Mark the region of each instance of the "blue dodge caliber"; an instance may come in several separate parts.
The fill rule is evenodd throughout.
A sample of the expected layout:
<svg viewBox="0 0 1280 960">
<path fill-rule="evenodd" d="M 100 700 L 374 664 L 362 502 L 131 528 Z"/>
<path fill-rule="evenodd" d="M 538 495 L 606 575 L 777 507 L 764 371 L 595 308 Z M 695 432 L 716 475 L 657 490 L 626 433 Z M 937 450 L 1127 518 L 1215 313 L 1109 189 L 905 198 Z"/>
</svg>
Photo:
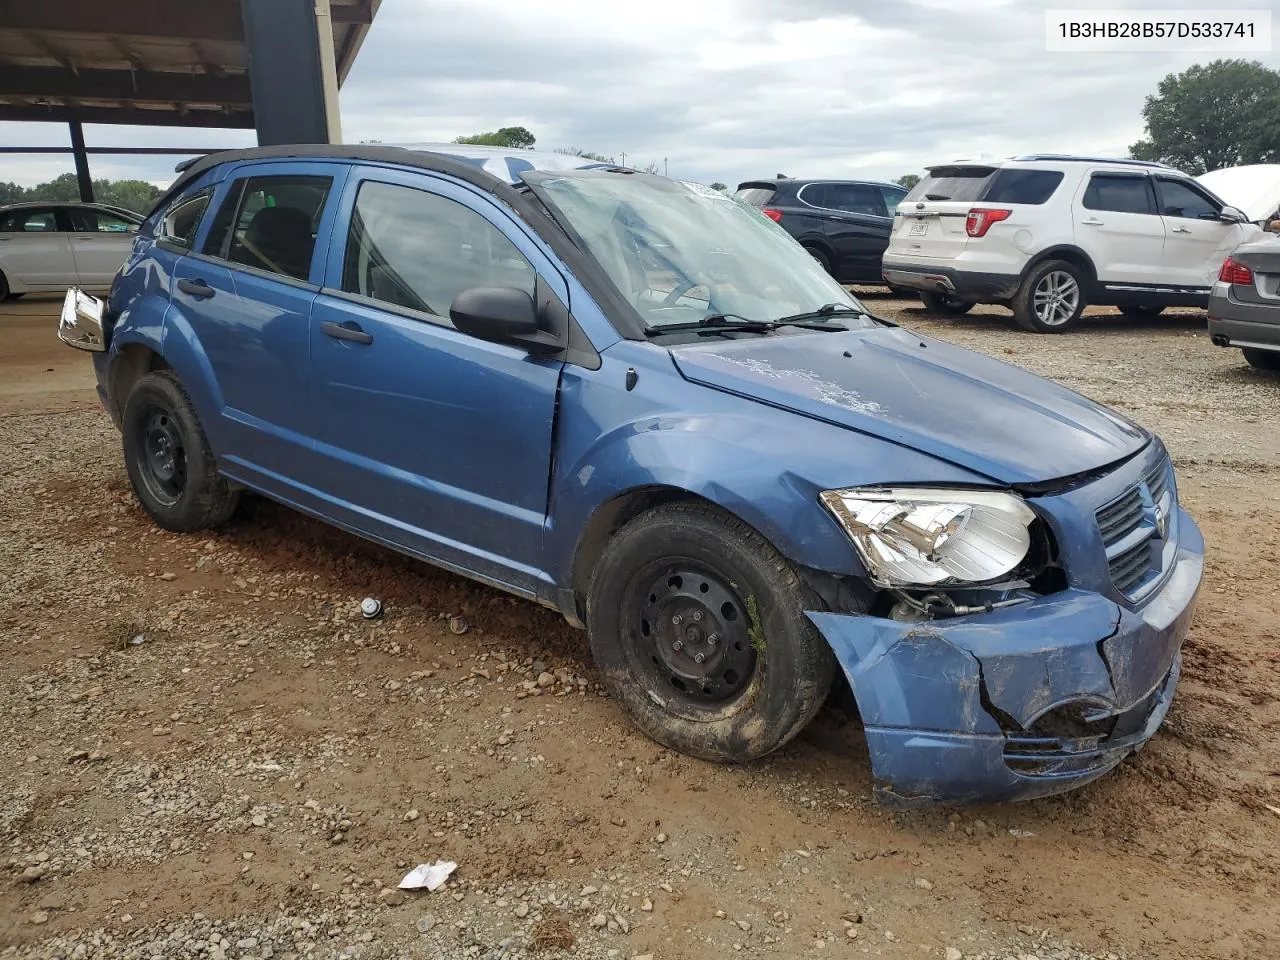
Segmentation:
<svg viewBox="0 0 1280 960">
<path fill-rule="evenodd" d="M 634 723 L 659 743 L 711 761 L 749 761 L 782 747 L 808 723 L 842 671 L 859 706 L 879 797 L 900 802 L 1025 799 L 1059 792 L 1097 778 L 1152 738 L 1170 705 L 1203 567 L 1203 538 L 1179 504 L 1170 459 L 1158 438 L 1113 412 L 1019 369 L 913 333 L 870 314 L 779 227 L 748 206 L 706 187 L 619 169 L 545 169 L 516 157 L 495 175 L 493 161 L 384 146 L 262 148 L 209 156 L 188 167 L 143 226 L 105 304 L 70 290 L 59 335 L 94 354 L 101 399 L 122 430 L 125 464 L 139 502 L 163 529 L 191 532 L 227 521 L 244 489 L 268 496 L 361 536 L 556 609 L 587 632 L 600 676 Z"/>
</svg>

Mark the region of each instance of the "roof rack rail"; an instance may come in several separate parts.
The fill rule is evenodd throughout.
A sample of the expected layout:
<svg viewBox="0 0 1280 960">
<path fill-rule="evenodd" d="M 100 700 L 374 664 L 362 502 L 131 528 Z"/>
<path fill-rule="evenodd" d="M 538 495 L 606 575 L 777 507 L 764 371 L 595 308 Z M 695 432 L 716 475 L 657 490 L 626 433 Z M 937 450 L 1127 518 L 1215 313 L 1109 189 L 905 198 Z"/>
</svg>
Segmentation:
<svg viewBox="0 0 1280 960">
<path fill-rule="evenodd" d="M 1157 162 L 1125 158 L 1116 158 L 1058 154 L 1028 154 L 1013 158 L 1018 161 L 1045 161 L 1106 163 L 1165 169 L 1174 169 L 1165 164 Z"/>
</svg>

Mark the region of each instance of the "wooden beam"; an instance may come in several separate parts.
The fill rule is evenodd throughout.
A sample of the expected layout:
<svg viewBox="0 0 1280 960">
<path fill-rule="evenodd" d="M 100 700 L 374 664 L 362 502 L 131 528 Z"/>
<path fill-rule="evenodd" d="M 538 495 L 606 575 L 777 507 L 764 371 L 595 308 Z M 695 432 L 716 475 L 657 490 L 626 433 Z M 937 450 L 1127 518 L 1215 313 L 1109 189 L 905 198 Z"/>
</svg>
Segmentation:
<svg viewBox="0 0 1280 960">
<path fill-rule="evenodd" d="M 33 30 L 123 36 L 156 37 L 237 42 L 245 39 L 238 0 L 69 0 L 0 0 L 0 30 Z"/>
<path fill-rule="evenodd" d="M 214 76 L 202 74 L 133 70 L 83 69 L 74 74 L 61 68 L 0 66 L 0 95 L 15 98 L 60 100 L 70 98 L 108 100 L 131 100 L 137 102 L 186 102 L 215 103 L 248 108 L 252 102 L 249 78 L 244 75 Z"/>
<path fill-rule="evenodd" d="M 251 110 L 190 110 L 184 115 L 175 110 L 135 109 L 104 107 L 53 107 L 0 103 L 0 121 L 37 122 L 68 122 L 75 120 L 88 124 L 121 124 L 147 126 L 248 129 L 254 129 L 254 117 Z"/>
</svg>

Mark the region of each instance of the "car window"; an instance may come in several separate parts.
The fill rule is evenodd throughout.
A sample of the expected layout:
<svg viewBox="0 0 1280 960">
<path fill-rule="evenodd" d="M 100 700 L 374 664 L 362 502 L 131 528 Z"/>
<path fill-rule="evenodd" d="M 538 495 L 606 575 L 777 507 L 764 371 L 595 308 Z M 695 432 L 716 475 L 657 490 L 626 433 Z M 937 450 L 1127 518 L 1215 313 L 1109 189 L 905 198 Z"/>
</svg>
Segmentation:
<svg viewBox="0 0 1280 960">
<path fill-rule="evenodd" d="M 136 225 L 122 216 L 106 211 L 89 208 L 69 208 L 68 212 L 72 221 L 74 229 L 79 232 L 126 233 Z"/>
<path fill-rule="evenodd" d="M 914 201 L 975 201 L 981 198 L 996 168 L 989 166 L 965 165 L 932 167 L 928 174 L 913 187 L 905 199 Z"/>
<path fill-rule="evenodd" d="M 1084 207 L 1091 210 L 1151 214 L 1155 212 L 1152 205 L 1146 176 L 1100 173 L 1094 173 L 1091 178 L 1082 201 Z"/>
<path fill-rule="evenodd" d="M 881 186 L 878 188 L 881 192 L 887 209 L 888 216 L 893 216 L 897 206 L 905 200 L 908 192 L 906 189 L 887 186 Z"/>
<path fill-rule="evenodd" d="M 776 191 L 772 188 L 753 187 L 738 190 L 735 194 L 735 198 L 758 208 L 764 208 L 773 197 Z"/>
<path fill-rule="evenodd" d="M 814 183 L 803 186 L 799 191 L 798 195 L 803 202 L 809 205 L 817 207 L 827 207 L 828 192 L 828 184 Z"/>
<path fill-rule="evenodd" d="M 16 211 L 12 211 L 0 218 L 0 232 L 57 232 L 59 228 L 57 222 L 56 212 L 52 210 L 40 210 L 27 209 Z"/>
<path fill-rule="evenodd" d="M 195 194 L 179 198 L 165 211 L 157 231 L 157 240 L 186 249 L 190 249 L 199 227 L 203 214 L 209 203 L 213 191 L 213 187 L 207 187 Z"/>
<path fill-rule="evenodd" d="M 983 202 L 1038 205 L 1046 202 L 1054 193 L 1065 177 L 1062 171 L 1027 169 L 1003 168 L 996 173 L 983 197 Z"/>
<path fill-rule="evenodd" d="M 1183 181 L 1161 178 L 1157 178 L 1156 186 L 1159 198 L 1159 206 L 1161 214 L 1168 217 L 1200 219 L 1216 219 L 1220 212 L 1219 206 L 1198 190 Z"/>
<path fill-rule="evenodd" d="M 233 184 L 215 216 L 203 249 L 205 254 L 224 258 L 230 262 L 303 281 L 309 278 L 318 227 L 332 183 L 332 177 L 300 175 L 249 177 Z"/>
<path fill-rule="evenodd" d="M 535 295 L 536 272 L 530 263 L 500 230 L 483 217 L 459 202 L 419 189 L 369 180 L 360 186 L 351 217 L 344 262 L 342 290 L 369 298 L 446 318 L 454 300 L 461 291 L 480 286 L 512 287 Z"/>
<path fill-rule="evenodd" d="M 824 207 L 850 213 L 883 217 L 888 216 L 885 200 L 878 188 L 867 184 L 830 183 L 826 185 Z"/>
</svg>

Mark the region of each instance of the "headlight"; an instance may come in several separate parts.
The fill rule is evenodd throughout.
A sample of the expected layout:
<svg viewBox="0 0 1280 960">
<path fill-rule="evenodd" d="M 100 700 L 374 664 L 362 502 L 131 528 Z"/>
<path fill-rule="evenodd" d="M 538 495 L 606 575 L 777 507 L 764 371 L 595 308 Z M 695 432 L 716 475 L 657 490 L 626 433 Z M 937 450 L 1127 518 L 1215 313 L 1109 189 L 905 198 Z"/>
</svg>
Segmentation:
<svg viewBox="0 0 1280 960">
<path fill-rule="evenodd" d="M 859 488 L 823 492 L 819 497 L 849 535 L 877 586 L 933 585 L 950 580 L 966 583 L 982 583 L 1012 572 L 1027 555 L 1031 541 L 1029 527 L 1036 515 L 1019 496 L 993 491 L 917 488 Z"/>
</svg>

